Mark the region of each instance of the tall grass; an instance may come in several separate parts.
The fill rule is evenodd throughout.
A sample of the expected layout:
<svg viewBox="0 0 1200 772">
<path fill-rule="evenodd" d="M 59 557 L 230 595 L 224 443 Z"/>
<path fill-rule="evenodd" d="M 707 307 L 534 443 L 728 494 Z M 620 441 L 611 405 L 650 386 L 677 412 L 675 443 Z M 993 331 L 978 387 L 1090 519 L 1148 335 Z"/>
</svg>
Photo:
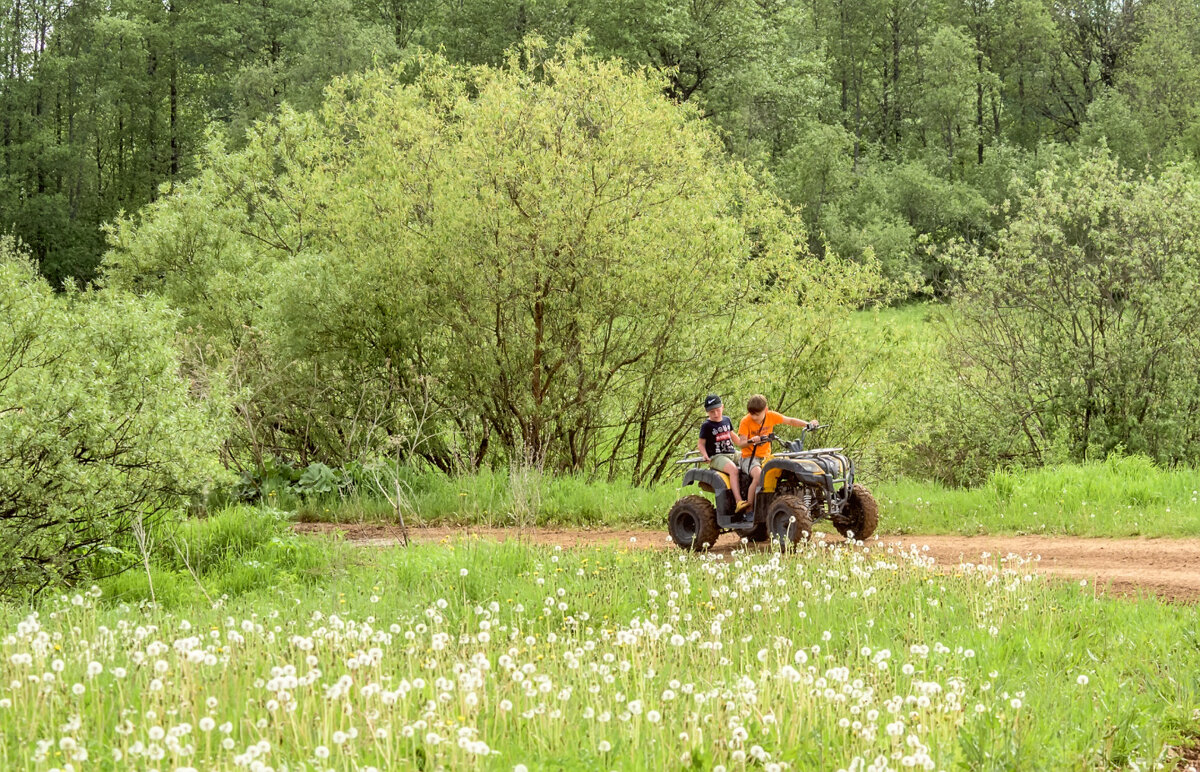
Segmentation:
<svg viewBox="0 0 1200 772">
<path fill-rule="evenodd" d="M 1132 536 L 1200 536 L 1200 471 L 1189 468 L 1164 470 L 1143 457 L 1113 457 L 1106 460 L 1029 470 L 994 473 L 985 485 L 971 489 L 949 489 L 937 484 L 903 480 L 879 486 L 876 493 L 881 500 L 884 530 L 895 533 L 1035 533 L 1117 537 Z"/>
<path fill-rule="evenodd" d="M 936 483 L 908 480 L 866 481 L 881 505 L 880 533 L 1020 534 L 1025 533 L 1067 534 L 1083 536 L 1200 536 L 1200 471 L 1189 468 L 1164 470 L 1143 457 L 1114 457 L 1104 461 L 996 473 L 981 487 L 955 490 Z M 536 517 L 529 521 L 528 508 L 513 500 L 510 474 L 486 469 L 476 474 L 451 477 L 439 473 L 409 474 L 416 514 L 410 525 L 479 526 L 630 527 L 663 528 L 671 504 L 681 496 L 699 492 L 696 487 L 682 488 L 675 481 L 644 489 L 608 481 L 588 481 L 580 477 L 545 474 L 537 477 L 540 488 Z M 394 516 L 390 505 L 381 498 L 354 496 L 345 500 L 287 501 L 299 519 L 309 521 L 361 522 L 388 521 Z"/>
<path fill-rule="evenodd" d="M 101 581 L 105 596 L 112 600 L 136 602 L 151 599 L 150 584 L 154 589 L 153 597 L 161 607 L 167 608 L 234 597 L 268 586 L 302 589 L 323 581 L 361 559 L 361 553 L 336 543 L 325 545 L 292 534 L 287 513 L 263 507 L 236 506 L 226 509 L 209 517 L 189 519 L 164 525 L 153 543 L 149 574 L 139 565 Z"/>
<path fill-rule="evenodd" d="M 450 476 L 437 472 L 406 472 L 405 481 L 412 491 L 410 496 L 415 512 L 409 525 L 482 525 L 504 527 L 527 525 L 595 528 L 616 525 L 656 526 L 662 523 L 678 492 L 675 486 L 638 487 L 607 481 L 590 481 L 581 476 L 522 473 L 516 497 L 513 485 L 514 476 L 506 470 L 484 469 L 474 474 Z M 354 494 L 343 499 L 330 498 L 305 501 L 297 498 L 282 499 L 278 506 L 292 507 L 299 520 L 345 522 L 384 521 L 395 517 L 392 508 L 381 497 Z"/>
</svg>

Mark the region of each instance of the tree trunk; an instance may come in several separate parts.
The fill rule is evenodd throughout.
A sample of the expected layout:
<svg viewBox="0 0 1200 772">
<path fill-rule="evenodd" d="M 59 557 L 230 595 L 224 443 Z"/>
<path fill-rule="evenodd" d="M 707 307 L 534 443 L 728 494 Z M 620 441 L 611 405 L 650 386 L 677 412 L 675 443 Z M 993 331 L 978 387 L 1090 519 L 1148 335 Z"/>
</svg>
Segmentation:
<svg viewBox="0 0 1200 772">
<path fill-rule="evenodd" d="M 533 408 L 525 429 L 526 452 L 533 453 L 535 458 L 541 457 L 542 427 L 541 409 L 543 384 L 542 379 L 545 328 L 544 327 L 544 301 L 540 296 L 535 302 L 533 308 L 534 340 L 531 367 L 530 390 L 533 401 Z"/>
<path fill-rule="evenodd" d="M 893 102 L 892 130 L 895 143 L 898 147 L 902 138 L 901 122 L 900 77 L 900 56 L 901 50 L 900 27 L 900 13 L 899 8 L 894 6 L 892 20 L 892 66 L 891 70 Z"/>
<path fill-rule="evenodd" d="M 178 51 L 172 50 L 171 63 L 169 82 L 169 140 L 170 150 L 169 177 L 173 185 L 180 172 L 180 146 L 178 130 Z M 176 43 L 176 14 L 174 4 L 170 3 L 166 8 L 168 15 L 168 33 L 173 49 Z"/>
<path fill-rule="evenodd" d="M 982 165 L 984 160 L 984 142 L 983 125 L 984 121 L 983 98 L 983 55 L 981 50 L 977 48 L 976 56 L 977 68 L 976 99 L 977 156 L 977 163 Z"/>
</svg>

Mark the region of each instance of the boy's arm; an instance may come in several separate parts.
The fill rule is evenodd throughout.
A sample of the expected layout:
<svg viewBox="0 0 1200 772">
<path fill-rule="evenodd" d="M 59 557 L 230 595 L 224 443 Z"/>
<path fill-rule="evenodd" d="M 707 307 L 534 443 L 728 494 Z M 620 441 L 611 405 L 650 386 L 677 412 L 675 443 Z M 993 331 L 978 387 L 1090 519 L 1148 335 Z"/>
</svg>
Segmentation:
<svg viewBox="0 0 1200 772">
<path fill-rule="evenodd" d="M 705 441 L 703 437 L 698 439 L 697 449 L 702 458 L 706 463 L 710 461 L 710 459 L 707 454 L 706 451 Z"/>
<path fill-rule="evenodd" d="M 738 432 L 731 430 L 730 435 L 731 439 L 737 447 L 742 448 L 749 444 L 749 439 L 743 439 Z"/>
<path fill-rule="evenodd" d="M 802 420 L 797 418 L 784 416 L 782 422 L 783 423 L 795 427 L 811 427 L 812 424 L 816 423 L 816 419 L 809 421 Z"/>
</svg>

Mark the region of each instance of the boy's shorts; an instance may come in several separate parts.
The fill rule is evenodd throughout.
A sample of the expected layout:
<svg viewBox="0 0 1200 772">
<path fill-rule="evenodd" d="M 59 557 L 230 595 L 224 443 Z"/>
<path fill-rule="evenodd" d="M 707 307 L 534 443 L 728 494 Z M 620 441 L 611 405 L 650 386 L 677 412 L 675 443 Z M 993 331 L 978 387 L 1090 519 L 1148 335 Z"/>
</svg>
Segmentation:
<svg viewBox="0 0 1200 772">
<path fill-rule="evenodd" d="M 709 463 L 709 467 L 714 470 L 728 474 L 730 465 L 736 470 L 737 466 L 734 456 L 731 454 L 718 454 L 711 457 Z"/>
<path fill-rule="evenodd" d="M 739 472 L 743 474 L 749 474 L 756 467 L 761 467 L 765 459 L 756 456 L 752 457 L 738 456 L 736 460 L 738 465 Z"/>
</svg>

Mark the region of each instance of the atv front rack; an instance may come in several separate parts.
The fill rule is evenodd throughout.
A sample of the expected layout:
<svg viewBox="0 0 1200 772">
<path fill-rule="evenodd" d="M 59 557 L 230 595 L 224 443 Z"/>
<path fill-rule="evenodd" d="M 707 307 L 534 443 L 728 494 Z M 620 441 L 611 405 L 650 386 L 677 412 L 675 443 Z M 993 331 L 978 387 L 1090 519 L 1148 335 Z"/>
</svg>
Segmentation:
<svg viewBox="0 0 1200 772">
<path fill-rule="evenodd" d="M 792 458 L 812 456 L 827 453 L 835 453 L 843 451 L 843 448 L 839 447 L 835 448 L 824 448 L 811 450 L 793 451 L 786 451 L 773 454 L 773 457 L 782 458 Z"/>
</svg>

